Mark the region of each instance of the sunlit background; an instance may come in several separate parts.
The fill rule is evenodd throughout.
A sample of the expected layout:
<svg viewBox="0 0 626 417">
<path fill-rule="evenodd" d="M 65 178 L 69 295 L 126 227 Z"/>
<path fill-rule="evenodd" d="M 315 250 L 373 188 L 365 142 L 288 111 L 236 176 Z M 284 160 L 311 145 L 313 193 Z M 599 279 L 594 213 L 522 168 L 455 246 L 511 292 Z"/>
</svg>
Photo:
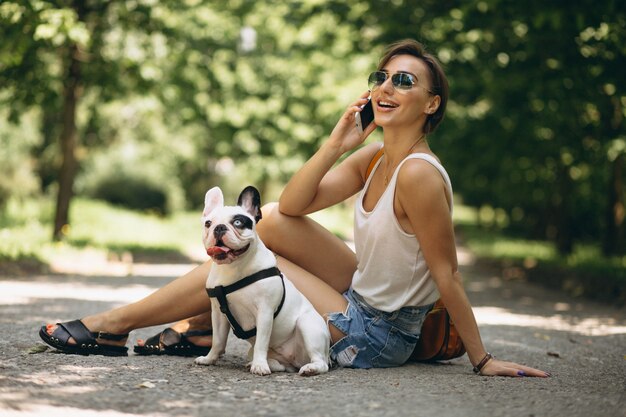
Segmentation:
<svg viewBox="0 0 626 417">
<path fill-rule="evenodd" d="M 260 1 L 188 0 L 77 1 L 9 0 L 0 4 L 0 262 L 51 265 L 60 255 L 98 249 L 107 257 L 136 257 L 139 251 L 187 253 L 188 247 L 196 245 L 195 214 L 208 187 L 220 185 L 230 200 L 247 184 L 257 185 L 266 201 L 276 199 L 285 182 L 326 138 L 345 107 L 367 88 L 366 77 L 389 42 L 409 37 L 422 41 L 443 64 L 450 78 L 451 94 L 446 121 L 428 141 L 450 173 L 456 193 L 459 234 L 478 255 L 519 266 L 530 279 L 540 270 L 556 277 L 554 285 L 575 293 L 626 301 L 626 267 L 624 226 L 626 79 L 623 75 L 626 53 L 626 10 L 617 2 L 505 2 L 498 0 L 468 1 L 453 5 L 439 1 Z M 349 203 L 325 216 L 335 233 L 350 240 Z M 378 132 L 370 140 L 381 140 Z"/>
</svg>

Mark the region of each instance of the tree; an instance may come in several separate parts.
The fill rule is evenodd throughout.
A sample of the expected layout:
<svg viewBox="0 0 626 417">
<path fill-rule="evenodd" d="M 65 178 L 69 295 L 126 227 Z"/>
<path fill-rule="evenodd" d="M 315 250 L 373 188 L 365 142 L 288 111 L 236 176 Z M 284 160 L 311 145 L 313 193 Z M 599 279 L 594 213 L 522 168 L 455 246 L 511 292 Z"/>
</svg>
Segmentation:
<svg viewBox="0 0 626 417">
<path fill-rule="evenodd" d="M 174 149 L 177 143 L 190 141 L 194 150 L 180 160 L 179 172 L 192 201 L 206 189 L 207 160 L 212 167 L 222 158 L 230 158 L 249 168 L 250 180 L 265 183 L 293 172 L 331 128 L 341 110 L 366 83 L 360 76 L 371 63 L 366 54 L 359 55 L 359 32 L 351 21 L 361 16 L 341 2 L 254 2 L 202 1 L 177 2 L 127 1 L 103 2 L 92 0 L 10 2 L 2 3 L 0 36 L 7 40 L 0 48 L 4 64 L 0 69 L 0 84 L 5 91 L 10 90 L 13 115 L 28 107 L 41 107 L 44 139 L 39 150 L 47 153 L 54 144 L 49 138 L 58 134 L 59 155 L 58 193 L 54 237 L 59 240 L 67 223 L 74 182 L 82 160 L 99 146 L 114 143 L 116 135 L 104 126 L 117 124 L 111 119 L 104 121 L 103 106 L 116 100 L 130 102 L 138 96 L 156 99 L 158 110 L 167 120 L 166 128 Z M 155 134 L 143 125 L 146 141 L 155 141 Z M 77 123 L 77 114 L 83 114 L 82 123 Z M 19 88 L 27 83 L 31 89 Z"/>
<path fill-rule="evenodd" d="M 170 2 L 131 1 L 104 2 L 93 0 L 68 0 L 48 1 L 4 1 L 0 6 L 0 35 L 4 40 L 0 49 L 0 85 L 10 92 L 12 119 L 16 121 L 21 111 L 32 106 L 43 108 L 44 136 L 48 137 L 51 132 L 58 131 L 58 143 L 61 162 L 57 177 L 58 190 L 53 235 L 54 240 L 61 239 L 69 222 L 69 209 L 80 161 L 76 151 L 82 146 L 79 139 L 84 127 L 77 124 L 77 114 L 85 97 L 92 95 L 92 103 L 101 104 L 127 95 L 145 93 L 157 85 L 154 69 L 159 58 L 153 36 L 156 33 L 176 33 L 177 27 L 168 26 L 173 14 L 169 7 L 179 10 L 196 7 Z M 97 106 L 92 106 L 89 120 L 97 116 Z M 46 124 L 57 125 L 58 130 Z"/>
<path fill-rule="evenodd" d="M 444 63 L 450 76 L 452 97 L 449 110 L 449 120 L 443 124 L 433 143 L 456 177 L 456 187 L 466 202 L 476 206 L 490 205 L 507 211 L 511 229 L 532 237 L 547 238 L 554 241 L 561 252 L 569 253 L 576 241 L 604 242 L 605 253 L 623 252 L 624 174 L 621 168 L 624 149 L 624 105 L 626 94 L 622 67 L 626 60 L 626 49 L 618 40 L 623 38 L 626 25 L 626 13 L 616 1 L 567 3 L 532 1 L 519 3 L 503 0 L 482 0 L 460 4 L 453 2 L 423 2 L 415 8 L 401 2 L 386 3 L 372 2 L 372 12 L 381 28 L 381 42 L 404 37 L 417 37 L 426 43 Z"/>
<path fill-rule="evenodd" d="M 166 107 L 177 109 L 167 115 L 172 126 L 194 130 L 195 156 L 180 162 L 186 180 L 185 189 L 189 201 L 201 202 L 207 187 L 207 160 L 216 170 L 229 165 L 235 167 L 223 177 L 224 182 L 237 175 L 261 189 L 263 196 L 267 195 L 268 184 L 286 179 L 312 154 L 331 129 L 347 103 L 366 88 L 366 72 L 372 65 L 369 51 L 358 47 L 361 36 L 356 22 L 361 16 L 341 1 L 320 2 L 316 1 L 283 2 L 271 1 L 244 2 L 214 1 L 205 5 L 202 12 L 192 9 L 178 17 L 186 23 L 169 50 L 163 85 L 157 95 Z M 207 49 L 207 35 L 224 39 L 222 46 Z M 207 27 L 213 28 L 204 36 Z"/>
<path fill-rule="evenodd" d="M 59 142 L 61 161 L 58 177 L 58 193 L 53 234 L 55 241 L 62 238 L 64 229 L 69 223 L 69 210 L 78 163 L 76 152 L 78 137 L 76 117 L 78 105 L 86 89 L 90 89 L 104 78 L 106 60 L 101 53 L 102 37 L 112 3 L 83 0 L 49 2 L 44 1 L 6 2 L 0 5 L 1 35 L 4 40 L 1 52 L 4 64 L 0 69 L 0 83 L 11 91 L 12 112 L 14 119 L 25 108 L 40 104 L 50 104 L 58 102 L 60 111 L 57 122 L 60 127 Z"/>
</svg>

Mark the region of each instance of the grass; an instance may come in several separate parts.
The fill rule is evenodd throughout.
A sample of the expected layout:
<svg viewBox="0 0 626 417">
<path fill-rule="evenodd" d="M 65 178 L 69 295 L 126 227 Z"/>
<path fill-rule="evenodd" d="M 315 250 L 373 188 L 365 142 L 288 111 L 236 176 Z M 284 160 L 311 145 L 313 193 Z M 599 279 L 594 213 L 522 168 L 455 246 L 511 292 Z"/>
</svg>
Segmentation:
<svg viewBox="0 0 626 417">
<path fill-rule="evenodd" d="M 70 217 L 72 225 L 64 230 L 66 238 L 63 242 L 52 242 L 52 205 L 46 200 L 31 200 L 20 203 L 12 202 L 0 220 L 0 263 L 19 262 L 48 264 L 56 256 L 78 255 L 83 249 L 99 250 L 109 254 L 119 254 L 129 252 L 134 255 L 170 256 L 176 254 L 181 254 L 194 245 L 201 245 L 200 224 L 200 213 L 190 212 L 178 213 L 169 217 L 161 217 L 155 214 L 135 212 L 98 201 L 76 198 L 72 203 Z"/>
<path fill-rule="evenodd" d="M 92 246 L 117 250 L 136 250 L 140 248 L 154 251 L 183 250 L 191 244 L 201 244 L 201 231 L 200 212 L 188 212 L 178 213 L 169 217 L 162 217 L 156 214 L 135 212 L 109 205 L 103 202 L 86 200 L 78 200 L 72 211 L 72 226 L 68 232 L 68 243 L 77 246 Z"/>
</svg>

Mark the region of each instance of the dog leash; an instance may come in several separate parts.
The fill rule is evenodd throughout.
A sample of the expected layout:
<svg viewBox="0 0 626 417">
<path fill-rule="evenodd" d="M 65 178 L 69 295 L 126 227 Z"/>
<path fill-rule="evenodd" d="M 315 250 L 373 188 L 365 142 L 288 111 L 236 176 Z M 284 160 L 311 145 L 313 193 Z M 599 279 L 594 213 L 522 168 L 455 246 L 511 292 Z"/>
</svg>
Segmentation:
<svg viewBox="0 0 626 417">
<path fill-rule="evenodd" d="M 207 288 L 207 292 L 210 298 L 217 298 L 220 305 L 220 310 L 227 318 L 235 335 L 241 339 L 247 339 L 256 336 L 257 331 L 256 327 L 246 331 L 241 327 L 230 310 L 226 296 L 229 294 L 263 279 L 272 277 L 278 275 L 280 276 L 283 288 L 283 293 L 281 301 L 274 314 L 274 319 L 279 314 L 285 301 L 286 293 L 284 279 L 283 275 L 278 268 L 272 267 L 255 273 L 227 286 L 217 286 L 213 288 Z"/>
</svg>

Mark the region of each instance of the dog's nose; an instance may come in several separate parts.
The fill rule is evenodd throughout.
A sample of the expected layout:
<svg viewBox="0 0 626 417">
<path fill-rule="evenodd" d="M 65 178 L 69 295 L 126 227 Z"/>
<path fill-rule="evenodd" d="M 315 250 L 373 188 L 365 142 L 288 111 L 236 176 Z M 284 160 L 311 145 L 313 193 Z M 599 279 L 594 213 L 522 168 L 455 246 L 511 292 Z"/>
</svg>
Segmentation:
<svg viewBox="0 0 626 417">
<path fill-rule="evenodd" d="M 219 239 L 220 238 L 225 234 L 226 234 L 227 230 L 228 230 L 226 226 L 222 224 L 218 225 L 217 225 L 214 230 L 214 236 Z"/>
</svg>

